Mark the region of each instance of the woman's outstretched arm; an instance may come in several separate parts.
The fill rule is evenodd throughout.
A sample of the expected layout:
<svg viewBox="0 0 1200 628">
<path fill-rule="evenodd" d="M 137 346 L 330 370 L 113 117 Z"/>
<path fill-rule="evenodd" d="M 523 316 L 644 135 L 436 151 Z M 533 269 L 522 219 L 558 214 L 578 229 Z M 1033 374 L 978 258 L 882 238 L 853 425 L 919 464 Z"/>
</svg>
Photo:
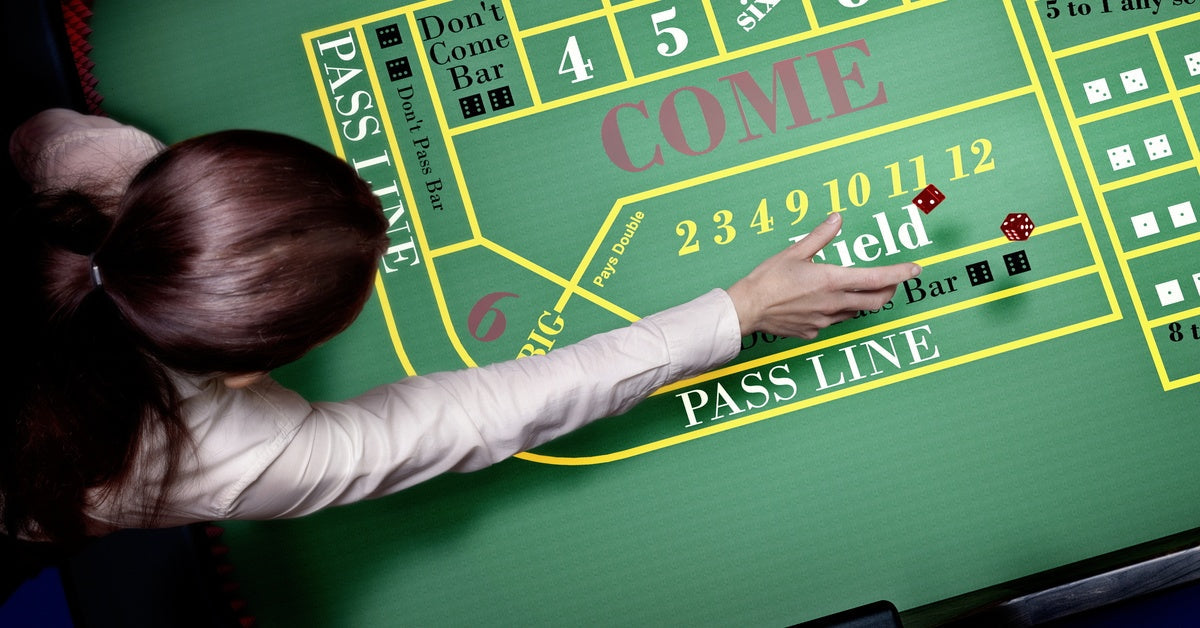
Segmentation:
<svg viewBox="0 0 1200 628">
<path fill-rule="evenodd" d="M 224 450 L 228 462 L 195 473 L 197 494 L 179 495 L 181 505 L 196 519 L 297 517 L 323 508 L 388 494 L 447 472 L 477 470 L 605 417 L 624 412 L 663 385 L 710 370 L 736 357 L 742 335 L 754 331 L 809 337 L 828 324 L 851 317 L 858 309 L 877 309 L 891 297 L 898 283 L 921 271 L 915 264 L 856 269 L 812 262 L 812 256 L 840 231 L 837 217 L 819 226 L 809 237 L 770 258 L 727 291 L 720 289 L 622 328 L 541 355 L 477 368 L 407 378 L 343 402 L 313 404 L 269 381 L 241 391 L 227 391 L 225 413 L 209 418 L 214 424 L 235 421 L 239 428 L 196 430 L 224 440 L 201 439 L 199 462 Z M 283 433 L 267 429 L 253 447 L 245 439 L 252 425 L 276 425 Z"/>
</svg>

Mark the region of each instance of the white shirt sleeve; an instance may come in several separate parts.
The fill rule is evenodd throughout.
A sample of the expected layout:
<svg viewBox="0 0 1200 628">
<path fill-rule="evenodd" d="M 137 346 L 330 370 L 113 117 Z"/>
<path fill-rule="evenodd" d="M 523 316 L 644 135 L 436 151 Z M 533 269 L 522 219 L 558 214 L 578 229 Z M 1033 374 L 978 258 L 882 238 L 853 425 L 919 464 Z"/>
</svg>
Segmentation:
<svg viewBox="0 0 1200 628">
<path fill-rule="evenodd" d="M 714 290 L 688 303 L 659 313 L 626 327 L 536 356 L 483 367 L 407 378 L 344 402 L 311 404 L 270 380 L 240 391 L 213 384 L 188 402 L 205 416 L 193 418 L 197 449 L 171 496 L 162 525 L 225 519 L 261 519 L 302 516 L 326 507 L 387 495 L 449 471 L 463 472 L 479 469 L 546 442 L 600 418 L 624 412 L 664 384 L 711 369 L 733 358 L 740 347 L 739 326 L 731 300 L 723 290 Z M 105 513 L 102 506 L 96 517 L 111 524 L 128 525 L 119 513 Z"/>
</svg>

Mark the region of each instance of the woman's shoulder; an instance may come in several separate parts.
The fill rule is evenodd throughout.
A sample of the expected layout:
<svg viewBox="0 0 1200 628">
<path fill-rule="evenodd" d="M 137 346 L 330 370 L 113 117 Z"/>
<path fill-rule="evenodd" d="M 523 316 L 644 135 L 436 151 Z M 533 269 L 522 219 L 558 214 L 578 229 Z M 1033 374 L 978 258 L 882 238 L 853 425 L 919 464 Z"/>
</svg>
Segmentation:
<svg viewBox="0 0 1200 628">
<path fill-rule="evenodd" d="M 14 164 L 25 180 L 37 191 L 74 188 L 82 185 L 101 186 L 105 192 L 120 193 L 140 168 L 165 146 L 149 134 L 137 128 L 106 117 L 83 114 L 72 110 L 57 108 L 40 112 L 17 128 L 9 139 L 9 152 Z"/>
</svg>

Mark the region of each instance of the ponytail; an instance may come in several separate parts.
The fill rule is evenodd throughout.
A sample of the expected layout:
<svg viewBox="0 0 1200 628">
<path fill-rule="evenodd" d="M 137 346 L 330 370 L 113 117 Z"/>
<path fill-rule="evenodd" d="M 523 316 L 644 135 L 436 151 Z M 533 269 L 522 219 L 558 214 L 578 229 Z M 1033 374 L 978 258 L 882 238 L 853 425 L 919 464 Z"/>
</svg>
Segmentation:
<svg viewBox="0 0 1200 628">
<path fill-rule="evenodd" d="M 131 470 L 128 461 L 147 424 L 158 425 L 169 433 L 183 434 L 174 393 L 163 366 L 146 353 L 103 287 L 93 282 L 91 258 L 113 223 L 94 201 L 77 192 L 36 197 L 15 212 L 6 231 L 12 241 L 5 247 L 12 279 L 17 282 L 13 307 L 18 320 L 12 339 L 11 360 L 15 367 L 6 403 L 12 404 L 0 433 L 0 484 L 4 500 L 4 525 L 8 532 L 69 542 L 85 537 L 87 530 L 83 515 L 91 488 L 122 485 Z M 168 460 L 176 461 L 186 438 L 170 440 L 178 444 Z M 169 464 L 163 482 L 172 481 L 175 464 Z"/>
</svg>

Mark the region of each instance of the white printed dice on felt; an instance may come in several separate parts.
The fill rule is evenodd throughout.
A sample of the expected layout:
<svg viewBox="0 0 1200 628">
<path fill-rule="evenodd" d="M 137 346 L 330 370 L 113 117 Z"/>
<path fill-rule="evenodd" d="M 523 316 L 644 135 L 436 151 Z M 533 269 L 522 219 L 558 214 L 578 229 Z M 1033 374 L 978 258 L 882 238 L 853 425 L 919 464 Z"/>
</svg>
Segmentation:
<svg viewBox="0 0 1200 628">
<path fill-rule="evenodd" d="M 1158 226 L 1156 218 L 1153 212 L 1149 212 L 1134 216 L 1131 219 L 1137 237 L 1141 238 L 1157 234 L 1160 230 Z"/>
<path fill-rule="evenodd" d="M 1195 223 L 1197 220 L 1191 201 L 1185 202 L 1169 206 L 1168 209 L 1174 227 L 1178 228 Z"/>
<path fill-rule="evenodd" d="M 1180 228 L 1197 223 L 1197 217 L 1191 201 L 1186 201 L 1166 207 L 1174 228 Z M 1131 217 L 1131 222 L 1138 239 L 1158 234 L 1160 230 L 1155 213 L 1151 211 L 1136 215 Z"/>
<path fill-rule="evenodd" d="M 1144 145 L 1151 160 L 1155 160 L 1171 156 L 1172 152 L 1167 136 L 1163 134 L 1143 140 Z"/>
<path fill-rule="evenodd" d="M 1137 68 L 1132 70 L 1121 73 L 1120 77 L 1126 93 L 1128 94 L 1133 93 L 1147 89 L 1148 85 L 1142 68 Z"/>
<path fill-rule="evenodd" d="M 1119 170 L 1136 165 L 1130 145 L 1126 144 L 1118 147 L 1108 149 L 1107 153 L 1113 170 Z"/>
<path fill-rule="evenodd" d="M 1083 84 L 1089 104 L 1094 104 L 1111 99 L 1111 93 L 1106 79 L 1101 78 Z"/>
<path fill-rule="evenodd" d="M 1184 299 L 1180 283 L 1177 279 L 1161 283 L 1155 286 L 1161 305 L 1166 306 L 1172 305 L 1183 301 Z"/>
</svg>

